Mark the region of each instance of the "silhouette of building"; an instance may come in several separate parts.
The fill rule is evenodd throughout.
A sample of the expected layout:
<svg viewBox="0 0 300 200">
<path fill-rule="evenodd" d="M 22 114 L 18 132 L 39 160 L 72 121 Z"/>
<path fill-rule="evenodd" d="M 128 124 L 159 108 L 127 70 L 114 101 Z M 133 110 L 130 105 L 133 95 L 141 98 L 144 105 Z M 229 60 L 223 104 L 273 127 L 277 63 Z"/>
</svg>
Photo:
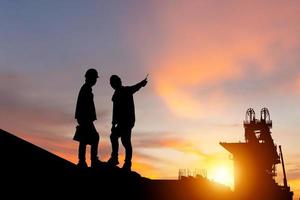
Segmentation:
<svg viewBox="0 0 300 200">
<path fill-rule="evenodd" d="M 150 180 L 144 183 L 142 188 L 144 196 L 143 200 L 144 199 L 149 200 L 181 200 L 185 199 L 190 200 L 234 200 L 233 192 L 227 186 L 211 181 L 205 177 L 199 175 L 194 176 L 181 176 L 179 180 Z"/>
<path fill-rule="evenodd" d="M 178 176 L 178 180 L 180 180 L 186 177 L 197 177 L 201 176 L 205 178 L 207 178 L 207 170 L 203 169 L 192 169 L 194 170 L 188 169 L 179 169 Z"/>
<path fill-rule="evenodd" d="M 272 123 L 268 109 L 264 107 L 261 111 L 260 119 L 256 119 L 254 110 L 250 107 L 246 113 L 246 118 L 244 122 L 245 136 L 245 142 L 233 143 L 220 143 L 225 149 L 232 153 L 234 162 L 234 170 L 235 192 L 237 199 L 253 199 L 292 200 L 293 196 L 293 193 L 287 184 L 282 153 L 279 155 L 277 152 L 277 147 L 274 143 L 271 134 Z M 277 175 L 275 166 L 279 164 L 282 163 L 284 174 L 284 185 L 282 186 L 275 182 L 275 178 Z"/>
</svg>

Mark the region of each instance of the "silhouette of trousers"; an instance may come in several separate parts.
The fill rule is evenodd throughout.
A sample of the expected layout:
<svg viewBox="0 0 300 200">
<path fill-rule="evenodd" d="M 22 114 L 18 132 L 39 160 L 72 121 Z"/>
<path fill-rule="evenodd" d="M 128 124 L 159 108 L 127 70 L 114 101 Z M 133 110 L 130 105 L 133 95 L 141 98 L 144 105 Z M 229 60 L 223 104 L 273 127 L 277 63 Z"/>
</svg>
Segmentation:
<svg viewBox="0 0 300 200">
<path fill-rule="evenodd" d="M 79 160 L 84 161 L 85 161 L 86 157 L 85 155 L 86 153 L 86 145 L 88 144 L 81 142 L 79 144 L 79 152 L 78 156 Z M 97 160 L 98 158 L 98 146 L 99 140 L 97 141 L 96 142 L 91 144 L 91 160 L 94 161 L 92 160 Z"/>
<path fill-rule="evenodd" d="M 119 137 L 121 137 L 121 141 L 125 149 L 125 162 L 131 162 L 132 156 L 132 152 L 131 137 L 131 133 L 132 127 L 124 126 L 120 126 L 118 125 L 112 132 L 110 136 L 110 138 L 112 146 L 112 152 L 111 157 L 114 158 L 118 158 L 119 143 L 118 141 Z"/>
<path fill-rule="evenodd" d="M 89 144 L 91 145 L 91 157 L 90 157 L 92 161 L 98 160 L 98 152 L 99 136 L 98 132 L 97 132 L 93 123 L 91 123 L 82 125 L 84 127 L 84 131 L 87 131 L 83 134 L 86 134 L 88 139 L 88 140 L 86 139 L 82 141 L 79 142 L 79 149 L 78 156 L 79 160 L 84 161 L 85 161 L 86 157 L 85 155 L 86 153 L 86 145 Z"/>
</svg>

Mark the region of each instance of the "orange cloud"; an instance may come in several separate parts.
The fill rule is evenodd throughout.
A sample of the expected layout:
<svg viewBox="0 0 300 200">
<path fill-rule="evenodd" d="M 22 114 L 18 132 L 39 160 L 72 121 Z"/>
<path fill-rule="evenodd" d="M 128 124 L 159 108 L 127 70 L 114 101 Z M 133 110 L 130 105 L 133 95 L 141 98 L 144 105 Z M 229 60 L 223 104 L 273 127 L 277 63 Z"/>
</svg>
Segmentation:
<svg viewBox="0 0 300 200">
<path fill-rule="evenodd" d="M 226 65 L 226 61 L 216 61 L 212 60 L 209 62 L 206 58 L 197 62 L 196 58 L 185 58 L 173 61 L 173 57 L 178 57 L 170 54 L 169 58 L 164 58 L 167 62 L 161 65 L 161 67 L 154 71 L 154 87 L 158 95 L 162 97 L 168 107 L 176 114 L 186 117 L 192 117 L 200 115 L 199 111 L 204 109 L 205 105 L 202 102 L 192 90 L 196 88 L 200 89 L 204 86 L 213 86 L 226 79 L 237 77 L 240 73 L 240 69 L 231 69 L 229 64 Z M 219 91 L 209 93 L 213 96 L 213 94 L 217 95 Z"/>
<path fill-rule="evenodd" d="M 160 45 L 160 49 L 154 52 L 157 56 L 154 60 L 151 56 L 147 61 L 149 66 L 156 66 L 152 71 L 155 91 L 163 100 L 168 108 L 178 116 L 193 118 L 207 115 L 207 112 L 198 112 L 217 105 L 220 101 L 230 101 L 222 91 L 222 83 L 231 80 L 243 81 L 244 77 L 251 76 L 251 66 L 246 66 L 244 62 L 248 60 L 258 65 L 254 70 L 262 76 L 268 76 L 272 73 L 277 72 L 276 61 L 277 57 L 276 46 L 280 48 L 279 52 L 288 55 L 290 48 L 298 45 L 299 26 L 296 25 L 299 19 L 298 12 L 295 5 L 284 3 L 264 3 L 259 1 L 249 2 L 227 2 L 223 7 L 214 3 L 194 2 L 189 3 L 178 1 L 171 4 L 160 2 L 156 14 L 159 20 L 157 23 L 160 28 L 158 32 L 164 40 Z M 144 31 L 135 33 L 144 41 L 146 37 L 145 32 L 146 27 L 138 27 Z M 194 91 L 199 91 L 211 88 L 204 99 Z"/>
</svg>

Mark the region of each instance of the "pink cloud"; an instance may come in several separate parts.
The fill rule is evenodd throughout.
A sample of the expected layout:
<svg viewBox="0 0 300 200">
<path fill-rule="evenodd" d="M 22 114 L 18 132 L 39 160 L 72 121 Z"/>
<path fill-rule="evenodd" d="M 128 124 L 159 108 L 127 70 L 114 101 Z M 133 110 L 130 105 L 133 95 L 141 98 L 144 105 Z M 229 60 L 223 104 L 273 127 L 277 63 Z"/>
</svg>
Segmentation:
<svg viewBox="0 0 300 200">
<path fill-rule="evenodd" d="M 179 116 L 196 118 L 208 114 L 198 112 L 218 103 L 221 98 L 223 102 L 230 101 L 222 89 L 223 82 L 236 80 L 242 82 L 244 78 L 249 77 L 249 66 L 243 64 L 243 60 L 251 60 L 259 66 L 255 69 L 257 73 L 267 77 L 282 70 L 278 65 L 278 59 L 290 54 L 290 50 L 300 47 L 298 37 L 300 30 L 297 25 L 300 21 L 299 12 L 297 3 L 278 2 L 274 3 L 257 1 L 245 2 L 235 1 L 223 3 L 217 2 L 193 2 L 189 3 L 177 1 L 173 3 L 160 3 L 156 13 L 159 17 L 156 25 L 161 28 L 157 32 L 165 39 L 160 48 L 155 54 L 155 60 L 151 57 L 147 61 L 149 66 L 156 66 L 152 71 L 155 91 L 160 96 L 171 111 Z M 207 99 L 200 99 L 192 90 L 197 88 L 201 90 L 213 86 L 213 90 L 208 95 Z M 275 48 L 277 45 L 283 55 L 278 55 Z M 137 34 L 145 34 L 145 32 L 137 32 Z M 215 100 L 208 102 L 209 98 Z M 286 60 L 285 64 L 290 64 Z"/>
</svg>

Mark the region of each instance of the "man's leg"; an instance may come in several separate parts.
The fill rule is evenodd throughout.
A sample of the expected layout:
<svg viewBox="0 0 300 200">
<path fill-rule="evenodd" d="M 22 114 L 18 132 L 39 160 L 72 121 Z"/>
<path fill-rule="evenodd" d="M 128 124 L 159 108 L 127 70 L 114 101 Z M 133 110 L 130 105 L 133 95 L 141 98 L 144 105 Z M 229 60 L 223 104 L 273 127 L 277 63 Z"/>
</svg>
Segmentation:
<svg viewBox="0 0 300 200">
<path fill-rule="evenodd" d="M 86 153 L 86 144 L 82 142 L 79 142 L 79 146 L 78 157 L 79 161 L 78 166 L 81 167 L 87 167 L 85 155 Z"/>
<path fill-rule="evenodd" d="M 112 148 L 112 150 L 111 157 L 116 158 L 118 158 L 118 153 L 119 147 L 118 136 L 114 134 L 111 134 L 110 137 Z"/>
<path fill-rule="evenodd" d="M 85 161 L 86 160 L 85 156 L 86 150 L 86 144 L 81 142 L 79 144 L 79 150 L 78 157 L 79 161 Z"/>
<path fill-rule="evenodd" d="M 128 128 L 124 129 L 124 132 L 122 136 L 121 135 L 121 140 L 123 145 L 125 149 L 125 162 L 123 166 L 123 168 L 128 169 L 126 170 L 130 170 L 131 168 L 132 151 L 131 136 L 131 128 Z"/>
<path fill-rule="evenodd" d="M 96 129 L 94 125 L 95 124 L 91 124 L 91 131 L 90 129 L 91 133 L 90 134 L 92 135 L 91 152 L 91 167 L 96 167 L 101 164 L 101 162 L 98 158 L 98 150 L 99 138 L 99 134 Z"/>
<path fill-rule="evenodd" d="M 110 137 L 112 148 L 111 158 L 108 161 L 108 163 L 113 165 L 117 165 L 119 164 L 118 159 L 118 153 L 119 145 L 118 138 L 119 138 L 117 134 L 116 134 L 113 130 L 110 136 Z"/>
<path fill-rule="evenodd" d="M 98 150 L 99 140 L 99 136 L 98 133 L 96 138 L 95 136 L 95 140 L 91 145 L 91 160 L 92 162 L 98 160 Z"/>
</svg>

